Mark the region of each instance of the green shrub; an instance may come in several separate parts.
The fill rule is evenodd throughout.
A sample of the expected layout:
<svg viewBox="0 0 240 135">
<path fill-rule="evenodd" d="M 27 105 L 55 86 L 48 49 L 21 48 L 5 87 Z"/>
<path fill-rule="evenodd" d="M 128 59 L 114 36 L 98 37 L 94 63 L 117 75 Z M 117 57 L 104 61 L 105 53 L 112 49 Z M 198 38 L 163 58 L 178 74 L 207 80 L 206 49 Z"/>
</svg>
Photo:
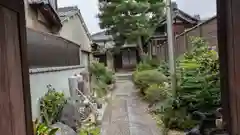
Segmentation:
<svg viewBox="0 0 240 135">
<path fill-rule="evenodd" d="M 195 48 L 194 48 L 192 52 L 188 53 L 185 54 L 183 59 L 179 61 L 179 67 L 181 76 L 179 79 L 180 88 L 178 92 L 178 96 L 180 100 L 181 105 L 184 106 L 188 106 L 187 109 L 189 111 L 194 111 L 196 110 L 204 112 L 212 111 L 216 109 L 216 108 L 220 106 L 220 87 L 219 66 L 217 54 L 215 51 L 209 49 L 204 41 L 198 38 L 197 38 L 192 41 L 192 42 Z"/>
<path fill-rule="evenodd" d="M 198 122 L 191 119 L 191 115 L 190 115 L 186 112 L 185 108 L 183 108 L 173 109 L 171 106 L 170 108 L 166 108 L 166 109 L 161 118 L 163 123 L 164 124 L 166 128 L 170 129 L 185 130 L 190 129 L 196 126 L 197 123 L 198 125 Z"/>
<path fill-rule="evenodd" d="M 144 70 L 146 71 L 137 72 L 134 76 L 134 82 L 137 87 L 138 88 L 139 88 L 142 93 L 145 94 L 145 90 L 152 84 L 159 84 L 159 85 L 164 83 L 167 79 L 165 75 L 164 75 L 160 72 L 156 70 Z"/>
<path fill-rule="evenodd" d="M 108 85 L 113 83 L 114 81 L 114 73 L 110 71 L 108 71 L 106 67 L 101 63 L 97 62 L 93 62 L 90 66 L 90 71 L 95 78 L 100 80 L 105 83 L 108 84 Z"/>
<path fill-rule="evenodd" d="M 33 127 L 34 135 L 55 135 L 58 130 L 60 129 L 57 128 L 51 128 L 46 125 L 47 124 L 42 123 L 41 124 L 37 118 L 33 123 Z"/>
<path fill-rule="evenodd" d="M 90 67 L 90 71 L 94 76 L 98 77 L 102 75 L 105 75 L 107 71 L 106 68 L 103 63 L 96 62 L 92 62 L 94 63 L 91 63 Z"/>
<path fill-rule="evenodd" d="M 217 52 L 213 51 L 214 50 L 209 49 L 206 42 L 200 38 L 193 38 L 191 42 L 192 46 L 193 46 L 193 50 L 189 52 L 184 54 L 177 62 L 177 68 L 178 84 L 179 84 L 176 96 L 172 103 L 171 103 L 166 107 L 162 110 L 163 115 L 162 119 L 164 124 L 167 128 L 179 129 L 183 130 L 191 128 L 198 122 L 191 119 L 190 115 L 193 111 L 208 112 L 213 112 L 216 108 L 220 107 L 220 87 L 219 66 Z M 159 70 L 163 72 L 162 68 Z"/>
<path fill-rule="evenodd" d="M 101 130 L 99 129 L 101 128 L 97 127 L 95 123 L 90 123 L 86 125 L 82 127 L 81 127 L 79 135 L 100 135 Z"/>
<path fill-rule="evenodd" d="M 114 76 L 113 72 L 109 71 L 108 71 L 103 75 L 99 76 L 99 78 L 97 79 L 101 80 L 107 84 L 108 84 L 108 85 L 113 83 L 114 81 Z"/>
<path fill-rule="evenodd" d="M 170 91 L 169 87 L 164 84 L 154 84 L 150 85 L 146 90 L 145 92 L 146 96 L 145 94 L 145 99 L 152 104 L 157 102 L 162 101 L 169 97 L 170 97 Z"/>
<path fill-rule="evenodd" d="M 48 125 L 54 124 L 54 123 L 59 121 L 59 117 L 63 108 L 66 103 L 66 100 L 63 93 L 62 92 L 58 92 L 53 89 L 49 88 L 48 92 L 40 99 L 40 110 L 42 121 Z"/>
<path fill-rule="evenodd" d="M 142 62 L 140 62 L 137 66 L 136 71 L 140 71 L 149 70 L 153 69 L 153 68 L 150 64 Z"/>
<path fill-rule="evenodd" d="M 156 58 L 154 58 L 150 59 L 149 57 L 145 57 L 142 62 L 140 62 L 137 66 L 136 71 L 141 71 L 148 70 L 157 69 L 160 64 L 159 60 Z"/>
<path fill-rule="evenodd" d="M 107 84 L 104 82 L 100 80 L 96 80 L 94 86 L 93 84 L 93 88 L 92 88 L 95 93 L 96 93 L 97 97 L 101 98 L 105 96 L 107 93 Z"/>
<path fill-rule="evenodd" d="M 155 69 L 156 67 L 157 69 L 160 64 L 160 61 L 156 58 L 150 58 L 148 57 L 145 62 L 151 66 L 151 67 Z"/>
<path fill-rule="evenodd" d="M 161 62 L 158 68 L 158 71 L 162 72 L 164 75 L 168 77 L 169 75 L 170 77 L 169 66 L 167 62 Z"/>
</svg>

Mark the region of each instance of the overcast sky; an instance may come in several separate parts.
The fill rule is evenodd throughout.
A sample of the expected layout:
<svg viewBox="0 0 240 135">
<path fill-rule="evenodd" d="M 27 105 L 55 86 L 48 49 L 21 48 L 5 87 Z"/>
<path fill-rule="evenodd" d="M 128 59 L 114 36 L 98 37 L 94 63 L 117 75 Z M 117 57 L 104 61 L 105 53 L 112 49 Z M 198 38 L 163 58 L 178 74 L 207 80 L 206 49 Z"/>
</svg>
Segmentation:
<svg viewBox="0 0 240 135">
<path fill-rule="evenodd" d="M 91 34 L 101 31 L 98 25 L 98 18 L 97 20 L 96 15 L 98 12 L 98 0 L 58 0 L 59 7 L 70 6 L 72 6 L 77 5 L 79 9 L 80 9 L 83 16 L 85 22 L 88 27 L 89 30 Z M 179 8 L 187 13 L 191 15 L 200 14 L 201 18 L 207 18 L 211 17 L 216 14 L 216 0 L 176 0 L 177 3 Z"/>
</svg>

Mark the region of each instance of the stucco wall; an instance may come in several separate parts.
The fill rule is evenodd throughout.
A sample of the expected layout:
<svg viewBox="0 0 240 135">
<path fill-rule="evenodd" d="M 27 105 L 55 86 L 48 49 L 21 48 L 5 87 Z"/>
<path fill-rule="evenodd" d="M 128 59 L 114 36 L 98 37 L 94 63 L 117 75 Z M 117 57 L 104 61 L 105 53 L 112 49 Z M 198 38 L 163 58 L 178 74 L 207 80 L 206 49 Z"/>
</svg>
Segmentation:
<svg viewBox="0 0 240 135">
<path fill-rule="evenodd" d="M 63 26 L 59 33 L 59 35 L 63 37 L 76 43 L 81 45 L 82 50 L 89 51 L 91 51 L 91 42 L 88 37 L 87 34 L 84 29 L 82 25 L 83 25 L 80 20 L 79 16 L 77 15 L 74 16 L 68 20 L 63 22 Z"/>
<path fill-rule="evenodd" d="M 39 104 L 39 100 L 47 91 L 48 90 L 46 86 L 49 84 L 50 84 L 58 91 L 64 92 L 64 93 L 68 98 L 70 95 L 70 93 L 68 85 L 68 77 L 72 76 L 76 73 L 79 73 L 83 71 L 85 69 L 79 66 L 73 66 L 71 67 L 62 67 L 48 68 L 34 69 L 30 69 L 30 82 L 31 94 L 32 112 L 33 120 L 39 117 L 40 115 Z"/>
<path fill-rule="evenodd" d="M 38 31 L 51 33 L 51 29 L 48 28 L 46 24 L 45 26 L 45 24 L 40 22 L 39 20 L 38 22 L 38 14 L 41 14 L 34 10 L 33 9 L 28 3 L 28 0 L 24 0 L 25 11 L 26 25 L 27 27 Z M 41 20 L 44 21 L 46 21 L 43 16 L 42 18 L 41 16 Z"/>
</svg>

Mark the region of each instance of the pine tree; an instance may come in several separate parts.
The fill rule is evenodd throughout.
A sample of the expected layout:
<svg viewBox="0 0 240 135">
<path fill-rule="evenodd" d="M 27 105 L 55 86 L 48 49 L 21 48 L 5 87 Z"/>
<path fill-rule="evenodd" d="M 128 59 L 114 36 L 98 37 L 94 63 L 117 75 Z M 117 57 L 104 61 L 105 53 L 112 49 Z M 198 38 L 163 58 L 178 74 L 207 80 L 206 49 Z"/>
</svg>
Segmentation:
<svg viewBox="0 0 240 135">
<path fill-rule="evenodd" d="M 164 8 L 164 4 L 163 0 L 99 0 L 99 8 L 100 12 L 98 16 L 100 20 L 100 26 L 102 29 L 106 29 L 108 34 L 113 36 L 113 38 L 115 42 L 115 46 L 121 46 L 125 44 L 123 43 L 136 43 L 138 46 L 141 55 L 143 55 L 142 38 L 146 39 L 152 35 L 156 27 L 162 18 L 163 16 Z"/>
</svg>

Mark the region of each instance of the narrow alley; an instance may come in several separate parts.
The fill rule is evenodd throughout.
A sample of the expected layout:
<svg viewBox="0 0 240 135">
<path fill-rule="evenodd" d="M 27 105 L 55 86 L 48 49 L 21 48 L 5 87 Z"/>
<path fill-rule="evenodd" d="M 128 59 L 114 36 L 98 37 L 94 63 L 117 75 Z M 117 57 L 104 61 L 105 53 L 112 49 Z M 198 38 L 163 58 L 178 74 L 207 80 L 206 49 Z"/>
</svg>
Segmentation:
<svg viewBox="0 0 240 135">
<path fill-rule="evenodd" d="M 146 111 L 147 106 L 148 105 L 141 101 L 141 99 L 136 95 L 138 94 L 134 87 L 133 83 L 128 79 L 127 78 L 123 79 L 117 79 L 116 88 L 114 92 L 113 91 L 112 101 L 108 101 L 110 102 L 105 112 L 102 123 L 102 134 L 100 135 L 161 135 L 160 132 L 159 128 L 157 127 L 156 123 L 152 118 Z"/>
</svg>

